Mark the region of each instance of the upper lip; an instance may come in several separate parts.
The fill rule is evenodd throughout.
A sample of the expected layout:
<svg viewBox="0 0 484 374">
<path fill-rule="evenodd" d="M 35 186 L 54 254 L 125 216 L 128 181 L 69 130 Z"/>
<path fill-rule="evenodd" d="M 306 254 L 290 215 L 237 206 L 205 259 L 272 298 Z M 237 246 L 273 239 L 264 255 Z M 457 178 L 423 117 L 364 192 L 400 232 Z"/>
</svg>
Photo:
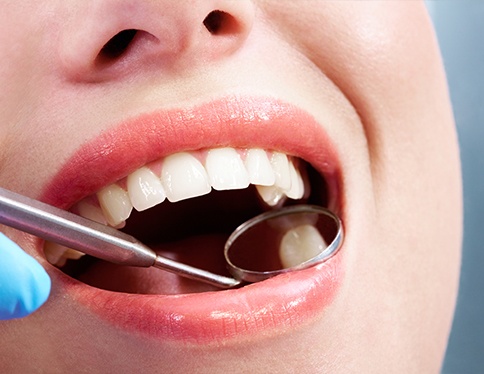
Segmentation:
<svg viewBox="0 0 484 374">
<path fill-rule="evenodd" d="M 329 182 L 330 196 L 337 196 L 337 185 L 340 181 L 338 159 L 333 145 L 321 126 L 306 112 L 288 103 L 268 98 L 231 96 L 193 108 L 167 110 L 138 116 L 102 133 L 99 137 L 81 147 L 66 163 L 43 191 L 42 200 L 50 204 L 66 209 L 82 198 L 99 190 L 103 187 L 124 177 L 132 171 L 152 161 L 176 152 L 226 146 L 240 148 L 255 147 L 276 150 L 300 157 L 310 162 Z"/>
<path fill-rule="evenodd" d="M 44 190 L 42 201 L 67 209 L 82 198 L 124 177 L 134 170 L 152 161 L 176 152 L 226 146 L 242 148 L 258 147 L 280 151 L 306 159 L 325 177 L 331 198 L 330 209 L 335 210 L 339 209 L 340 172 L 337 153 L 322 126 L 308 113 L 290 104 L 270 98 L 229 96 L 194 108 L 165 110 L 135 117 L 109 129 L 77 151 Z M 278 282 L 278 278 L 238 290 L 190 295 L 174 300 L 171 296 L 151 295 L 138 295 L 133 297 L 88 287 L 71 287 L 76 281 L 68 280 L 63 273 L 55 273 L 67 292 L 74 292 L 80 302 L 89 306 L 111 321 L 156 335 L 200 341 L 228 338 L 237 333 L 256 333 L 262 329 L 286 324 L 305 319 L 316 313 L 331 301 L 342 274 L 340 254 L 326 263 L 304 271 L 280 276 L 298 285 L 294 290 Z M 103 309 L 109 304 L 117 309 L 115 313 Z M 148 316 L 152 322 L 148 325 L 142 321 Z M 227 329 L 227 323 L 233 324 L 234 329 Z M 94 295 L 97 302 L 92 302 Z M 210 304 L 203 298 L 210 299 Z"/>
</svg>

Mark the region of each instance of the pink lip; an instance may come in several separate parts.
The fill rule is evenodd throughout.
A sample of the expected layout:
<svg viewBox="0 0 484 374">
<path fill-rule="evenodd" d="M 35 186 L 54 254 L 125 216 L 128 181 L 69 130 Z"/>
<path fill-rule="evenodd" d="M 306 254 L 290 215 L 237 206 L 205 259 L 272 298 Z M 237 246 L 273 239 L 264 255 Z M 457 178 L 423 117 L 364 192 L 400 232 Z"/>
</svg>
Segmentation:
<svg viewBox="0 0 484 374">
<path fill-rule="evenodd" d="M 238 147 L 258 147 L 279 150 L 308 160 L 318 171 L 324 174 L 329 186 L 331 196 L 338 196 L 339 174 L 338 161 L 335 151 L 322 127 L 309 114 L 294 106 L 274 99 L 228 97 L 191 109 L 176 109 L 143 115 L 125 122 L 105 132 L 78 150 L 64 166 L 45 190 L 43 200 L 54 205 L 67 208 L 80 199 L 125 176 L 130 172 L 149 162 L 179 151 L 227 146 Z M 234 290 L 182 295 L 141 295 L 117 293 L 94 288 L 72 279 L 59 272 L 55 276 L 66 292 L 104 319 L 127 330 L 142 332 L 154 337 L 198 343 L 204 343 L 242 336 L 254 336 L 269 330 L 280 330 L 308 320 L 320 314 L 334 299 L 343 276 L 341 252 L 325 263 L 306 270 L 282 275 L 266 281 Z M 337 208 L 334 201 L 331 208 Z"/>
</svg>

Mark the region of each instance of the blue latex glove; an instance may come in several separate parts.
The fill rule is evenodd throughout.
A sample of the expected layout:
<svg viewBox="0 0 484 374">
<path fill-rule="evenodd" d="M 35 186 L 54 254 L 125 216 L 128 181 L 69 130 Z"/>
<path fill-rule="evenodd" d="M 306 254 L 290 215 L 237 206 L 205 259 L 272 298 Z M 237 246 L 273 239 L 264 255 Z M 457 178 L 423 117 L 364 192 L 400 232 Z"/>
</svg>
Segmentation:
<svg viewBox="0 0 484 374">
<path fill-rule="evenodd" d="M 23 317 L 37 310 L 47 299 L 49 295 L 51 287 L 51 281 L 48 275 L 40 264 L 33 258 L 27 254 L 15 243 L 10 240 L 4 235 L 0 233 L 0 320 L 5 320 Z"/>
</svg>

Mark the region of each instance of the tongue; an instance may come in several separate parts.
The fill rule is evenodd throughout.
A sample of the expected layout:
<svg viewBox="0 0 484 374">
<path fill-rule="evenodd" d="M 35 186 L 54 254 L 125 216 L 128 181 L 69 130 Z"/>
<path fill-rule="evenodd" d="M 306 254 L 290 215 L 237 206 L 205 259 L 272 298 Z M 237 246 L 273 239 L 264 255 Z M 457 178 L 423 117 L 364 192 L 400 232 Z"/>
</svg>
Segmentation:
<svg viewBox="0 0 484 374">
<path fill-rule="evenodd" d="M 77 277 L 80 281 L 95 287 L 111 291 L 141 294 L 177 294 L 203 292 L 217 290 L 215 287 L 179 276 L 156 268 L 143 268 L 120 266 L 102 261 L 96 261 L 81 275 Z M 222 275 L 228 275 L 223 255 L 223 250 L 226 236 L 213 234 L 189 238 L 173 243 L 164 244 L 158 248 L 152 247 L 157 253 L 174 260 Z"/>
</svg>

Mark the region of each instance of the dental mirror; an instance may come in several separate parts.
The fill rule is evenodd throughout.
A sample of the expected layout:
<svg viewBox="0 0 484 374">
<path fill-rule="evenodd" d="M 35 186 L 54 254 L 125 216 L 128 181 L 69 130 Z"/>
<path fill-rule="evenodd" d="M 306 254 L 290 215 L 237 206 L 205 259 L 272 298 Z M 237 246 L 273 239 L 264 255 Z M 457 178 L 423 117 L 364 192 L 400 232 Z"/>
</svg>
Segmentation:
<svg viewBox="0 0 484 374">
<path fill-rule="evenodd" d="M 210 284 L 222 288 L 230 288 L 238 286 L 244 282 L 257 282 L 279 274 L 306 268 L 322 262 L 331 257 L 340 248 L 343 238 L 343 231 L 340 219 L 333 213 L 322 207 L 307 205 L 297 205 L 270 211 L 255 217 L 239 226 L 230 236 L 225 245 L 225 258 L 229 269 L 234 278 L 220 275 L 163 257 L 131 236 L 125 233 L 31 198 L 0 188 L 0 224 L 4 224 L 45 239 L 113 263 L 127 266 L 148 267 L 152 266 L 185 277 Z"/>
<path fill-rule="evenodd" d="M 226 261 L 232 275 L 237 279 L 250 283 L 262 281 L 276 275 L 310 267 L 325 261 L 335 254 L 340 247 L 343 239 L 343 231 L 340 219 L 332 212 L 322 207 L 310 205 L 296 205 L 266 212 L 253 218 L 239 226 L 231 235 L 226 242 L 224 252 Z"/>
</svg>

